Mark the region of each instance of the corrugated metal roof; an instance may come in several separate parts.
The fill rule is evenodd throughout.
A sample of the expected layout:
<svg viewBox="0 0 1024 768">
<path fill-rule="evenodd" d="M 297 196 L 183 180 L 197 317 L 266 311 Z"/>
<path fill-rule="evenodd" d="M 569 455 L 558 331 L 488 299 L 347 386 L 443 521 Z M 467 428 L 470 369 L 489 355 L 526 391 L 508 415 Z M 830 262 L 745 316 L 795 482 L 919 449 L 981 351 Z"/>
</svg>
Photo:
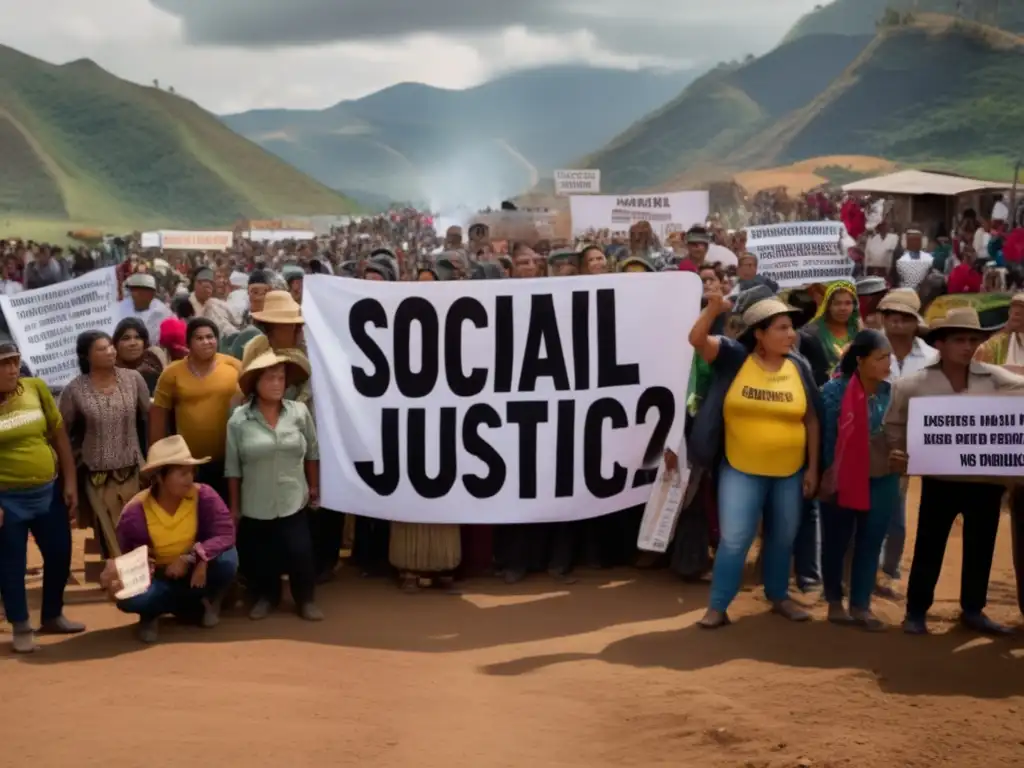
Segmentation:
<svg viewBox="0 0 1024 768">
<path fill-rule="evenodd" d="M 985 190 L 1005 190 L 1011 188 L 1011 183 L 987 181 L 954 175 L 913 170 L 907 170 L 885 175 L 861 180 L 843 185 L 843 191 L 848 192 L 919 195 L 924 194 L 955 196 Z"/>
</svg>

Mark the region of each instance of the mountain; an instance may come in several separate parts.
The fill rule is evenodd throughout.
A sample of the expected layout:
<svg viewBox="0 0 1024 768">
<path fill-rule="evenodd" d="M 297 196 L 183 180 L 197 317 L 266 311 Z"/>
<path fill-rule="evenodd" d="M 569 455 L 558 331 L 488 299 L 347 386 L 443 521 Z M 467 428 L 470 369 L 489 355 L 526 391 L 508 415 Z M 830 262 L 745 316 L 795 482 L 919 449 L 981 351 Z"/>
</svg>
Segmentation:
<svg viewBox="0 0 1024 768">
<path fill-rule="evenodd" d="M 138 86 L 115 77 L 87 59 L 55 66 L 0 45 L 0 203 L 0 223 L 16 229 L 22 222 L 49 222 L 61 232 L 81 224 L 103 228 L 156 226 L 183 227 L 224 226 L 244 217 L 272 217 L 286 212 L 341 213 L 354 209 L 350 201 L 225 127 L 221 121 L 189 100 L 154 87 Z"/>
<path fill-rule="evenodd" d="M 473 190 L 481 203 L 489 203 L 533 186 L 540 177 L 599 147 L 655 107 L 673 97 L 694 78 L 692 72 L 626 71 L 567 66 L 537 69 L 511 74 L 466 90 L 448 90 L 415 83 L 401 83 L 357 100 L 345 101 L 322 111 L 260 110 L 225 116 L 224 123 L 326 184 L 358 198 L 386 197 L 444 204 L 446 196 L 456 203 L 476 202 L 463 199 L 467 189 Z"/>
<path fill-rule="evenodd" d="M 1024 31 L 1024 3 L 1019 0 L 835 0 L 818 7 L 799 20 L 787 37 L 787 41 L 806 36 L 821 34 L 865 35 L 874 33 L 878 22 L 889 9 L 905 14 L 934 13 L 952 15 L 962 15 L 965 19 L 1019 32 Z"/>
<path fill-rule="evenodd" d="M 1018 95 L 1024 90 L 1024 39 L 1011 32 L 947 16 L 919 14 L 904 23 L 881 28 L 876 36 L 818 34 L 797 36 L 762 57 L 738 67 L 719 68 L 694 83 L 677 98 L 586 159 L 584 165 L 602 169 L 602 184 L 609 190 L 667 188 L 712 175 L 782 165 L 825 155 L 863 155 L 987 176 L 1008 176 L 1014 159 L 1024 153 L 1024 109 Z"/>
</svg>

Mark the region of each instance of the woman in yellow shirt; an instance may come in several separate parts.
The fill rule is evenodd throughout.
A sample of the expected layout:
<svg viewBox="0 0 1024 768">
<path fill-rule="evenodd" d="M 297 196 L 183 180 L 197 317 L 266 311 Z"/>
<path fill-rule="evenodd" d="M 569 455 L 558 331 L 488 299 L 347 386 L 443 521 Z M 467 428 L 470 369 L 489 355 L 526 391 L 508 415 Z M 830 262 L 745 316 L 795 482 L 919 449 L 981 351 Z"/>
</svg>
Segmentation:
<svg viewBox="0 0 1024 768">
<path fill-rule="evenodd" d="M 688 339 L 712 369 L 713 379 L 690 436 L 690 454 L 694 463 L 719 467 L 718 491 L 720 540 L 714 565 L 709 608 L 699 626 L 713 629 L 729 623 L 727 608 L 739 590 L 746 557 L 764 517 L 764 586 L 773 611 L 795 621 L 808 620 L 808 614 L 788 596 L 790 564 L 804 497 L 812 498 L 818 483 L 820 443 L 820 398 L 807 362 L 792 353 L 797 339 L 791 315 L 797 311 L 773 297 L 753 304 L 742 316 L 746 329 L 737 341 L 709 334 L 713 321 L 730 306 L 719 292 L 712 292 Z"/>
</svg>

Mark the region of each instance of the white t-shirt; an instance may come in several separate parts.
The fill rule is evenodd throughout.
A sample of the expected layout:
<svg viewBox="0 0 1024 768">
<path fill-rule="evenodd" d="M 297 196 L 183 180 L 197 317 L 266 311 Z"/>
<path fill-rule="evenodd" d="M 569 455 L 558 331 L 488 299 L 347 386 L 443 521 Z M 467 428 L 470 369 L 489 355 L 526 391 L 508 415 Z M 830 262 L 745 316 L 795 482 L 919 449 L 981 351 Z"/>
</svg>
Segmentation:
<svg viewBox="0 0 1024 768">
<path fill-rule="evenodd" d="M 988 258 L 988 246 L 992 236 L 985 230 L 979 227 L 974 236 L 973 245 L 976 254 L 982 258 Z"/>
<path fill-rule="evenodd" d="M 918 258 L 914 258 L 909 252 L 905 253 L 897 260 L 896 269 L 900 279 L 900 286 L 916 290 L 932 268 L 934 259 L 931 254 L 921 251 Z"/>
<path fill-rule="evenodd" d="M 895 353 L 891 353 L 890 368 L 890 382 L 898 379 L 920 371 L 938 360 L 938 351 L 919 338 L 915 338 L 911 351 L 902 361 L 902 367 Z"/>
<path fill-rule="evenodd" d="M 888 233 L 884 238 L 878 234 L 872 235 L 868 240 L 865 247 L 865 267 L 882 268 L 888 270 L 892 268 L 894 252 L 899 245 L 900 239 L 895 233 Z"/>
<path fill-rule="evenodd" d="M 162 301 L 154 299 L 146 311 L 136 311 L 130 296 L 118 303 L 119 319 L 130 317 L 136 317 L 145 325 L 149 334 L 149 345 L 156 345 L 159 340 L 161 323 L 174 314 Z"/>
<path fill-rule="evenodd" d="M 23 285 L 19 282 L 14 280 L 0 279 L 0 294 L 7 296 L 13 296 L 23 291 L 24 289 Z"/>
</svg>

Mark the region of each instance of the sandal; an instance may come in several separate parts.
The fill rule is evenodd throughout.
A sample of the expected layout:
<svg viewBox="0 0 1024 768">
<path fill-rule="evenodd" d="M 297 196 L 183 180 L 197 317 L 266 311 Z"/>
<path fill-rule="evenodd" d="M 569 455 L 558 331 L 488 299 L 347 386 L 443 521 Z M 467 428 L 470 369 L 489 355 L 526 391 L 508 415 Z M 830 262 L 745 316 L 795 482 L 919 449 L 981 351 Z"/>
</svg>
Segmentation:
<svg viewBox="0 0 1024 768">
<path fill-rule="evenodd" d="M 731 624 L 732 622 L 725 611 L 719 611 L 712 609 L 708 609 L 704 616 L 696 623 L 700 628 L 710 630 L 717 629 Z"/>
<path fill-rule="evenodd" d="M 853 623 L 870 632 L 878 632 L 885 631 L 886 627 L 885 623 L 879 619 L 868 609 L 863 609 L 850 612 Z"/>
<path fill-rule="evenodd" d="M 846 609 L 842 602 L 829 603 L 828 616 L 828 621 L 834 624 L 848 626 L 855 624 L 855 620 Z"/>
<path fill-rule="evenodd" d="M 810 614 L 797 603 L 790 598 L 772 603 L 772 612 L 780 615 L 793 622 L 807 622 L 810 618 Z"/>
</svg>

